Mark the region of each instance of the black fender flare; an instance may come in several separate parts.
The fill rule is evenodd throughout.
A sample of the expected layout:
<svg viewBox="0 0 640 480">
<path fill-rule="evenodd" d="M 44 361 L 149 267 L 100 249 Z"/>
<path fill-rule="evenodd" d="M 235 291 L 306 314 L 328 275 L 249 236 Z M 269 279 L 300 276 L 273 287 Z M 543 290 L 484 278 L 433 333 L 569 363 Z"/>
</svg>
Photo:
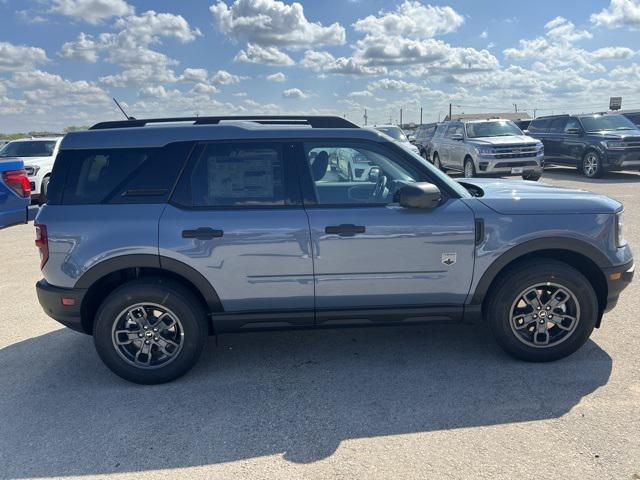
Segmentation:
<svg viewBox="0 0 640 480">
<path fill-rule="evenodd" d="M 601 270 L 612 266 L 611 261 L 599 249 L 585 241 L 573 238 L 565 237 L 544 237 L 525 242 L 515 246 L 505 252 L 492 263 L 488 269 L 484 272 L 473 293 L 473 296 L 470 302 L 471 305 L 481 305 L 492 283 L 503 268 L 512 262 L 528 254 L 548 250 L 563 250 L 579 254 L 592 260 Z"/>
<path fill-rule="evenodd" d="M 178 260 L 158 255 L 148 254 L 127 254 L 101 261 L 84 272 L 76 282 L 74 288 L 83 289 L 88 289 L 98 280 L 111 273 L 130 268 L 153 268 L 166 271 L 183 278 L 195 286 L 204 299 L 210 312 L 222 312 L 222 304 L 217 293 L 211 284 L 202 274 L 192 267 Z"/>
</svg>

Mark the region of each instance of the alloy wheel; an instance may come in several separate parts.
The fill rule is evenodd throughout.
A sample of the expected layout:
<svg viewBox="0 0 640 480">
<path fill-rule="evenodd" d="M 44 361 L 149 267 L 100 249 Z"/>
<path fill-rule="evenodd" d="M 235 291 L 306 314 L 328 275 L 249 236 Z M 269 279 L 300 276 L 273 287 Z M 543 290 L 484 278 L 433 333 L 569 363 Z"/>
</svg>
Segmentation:
<svg viewBox="0 0 640 480">
<path fill-rule="evenodd" d="M 587 154 L 584 160 L 584 165 L 583 167 L 585 175 L 590 178 L 596 176 L 598 172 L 599 165 L 598 158 L 595 153 L 591 152 L 592 153 Z"/>
<path fill-rule="evenodd" d="M 512 305 L 510 312 L 510 326 L 517 339 L 530 347 L 541 348 L 546 348 L 558 345 L 569 338 L 575 330 L 580 320 L 580 308 L 575 294 L 567 287 L 554 283 L 546 282 L 530 286 L 521 292 Z"/>
<path fill-rule="evenodd" d="M 474 177 L 474 167 L 472 162 L 468 160 L 465 164 L 464 169 L 464 174 L 466 178 L 470 178 Z"/>
<path fill-rule="evenodd" d="M 181 350 L 184 342 L 184 330 L 178 317 L 168 309 L 159 305 L 150 303 L 144 303 L 131 306 L 121 312 L 113 323 L 112 332 L 112 344 L 120 356 L 128 363 L 138 368 L 149 369 L 163 367 L 176 359 Z"/>
</svg>

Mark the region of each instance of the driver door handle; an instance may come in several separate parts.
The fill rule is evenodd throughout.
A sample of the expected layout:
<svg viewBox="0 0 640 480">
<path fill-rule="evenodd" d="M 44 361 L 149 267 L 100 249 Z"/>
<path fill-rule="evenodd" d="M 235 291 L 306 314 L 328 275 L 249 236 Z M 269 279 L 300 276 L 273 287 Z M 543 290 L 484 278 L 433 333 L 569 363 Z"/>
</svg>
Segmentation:
<svg viewBox="0 0 640 480">
<path fill-rule="evenodd" d="M 182 238 L 186 238 L 190 239 L 192 238 L 200 240 L 205 240 L 209 239 L 222 237 L 224 233 L 223 230 L 213 229 L 209 227 L 202 227 L 192 230 L 182 230 Z"/>
<path fill-rule="evenodd" d="M 325 234 L 336 234 L 342 236 L 354 236 L 355 234 L 364 233 L 366 232 L 366 227 L 352 224 L 342 224 L 335 226 L 329 226 L 325 227 Z"/>
</svg>

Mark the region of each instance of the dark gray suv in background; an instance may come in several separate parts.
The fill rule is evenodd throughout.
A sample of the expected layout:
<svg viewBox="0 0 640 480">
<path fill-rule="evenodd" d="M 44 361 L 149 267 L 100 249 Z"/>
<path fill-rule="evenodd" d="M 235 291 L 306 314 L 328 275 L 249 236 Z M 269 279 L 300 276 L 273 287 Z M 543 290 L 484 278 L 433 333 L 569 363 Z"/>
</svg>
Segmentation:
<svg viewBox="0 0 640 480">
<path fill-rule="evenodd" d="M 626 170 L 640 170 L 640 129 L 627 118 L 619 114 L 600 113 L 585 115 L 562 115 L 539 117 L 533 120 L 529 126 L 529 135 L 544 142 L 545 163 L 574 166 L 588 178 L 599 178 L 609 171 Z"/>
</svg>

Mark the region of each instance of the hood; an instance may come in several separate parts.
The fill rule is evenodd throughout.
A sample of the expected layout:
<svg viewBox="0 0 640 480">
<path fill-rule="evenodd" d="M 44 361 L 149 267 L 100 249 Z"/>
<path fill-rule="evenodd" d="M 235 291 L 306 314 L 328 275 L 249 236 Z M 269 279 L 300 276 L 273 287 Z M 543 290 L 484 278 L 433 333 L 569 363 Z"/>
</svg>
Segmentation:
<svg viewBox="0 0 640 480">
<path fill-rule="evenodd" d="M 466 141 L 480 145 L 496 145 L 498 146 L 530 144 L 539 144 L 540 141 L 526 135 L 512 135 L 508 136 L 484 137 L 470 138 Z"/>
<path fill-rule="evenodd" d="M 528 214 L 559 214 L 563 215 L 576 213 L 591 214 L 614 213 L 622 208 L 622 204 L 606 196 L 583 190 L 552 186 L 541 182 L 492 179 L 459 179 L 459 183 L 474 186 L 482 190 L 483 194 L 478 197 L 479 201 L 498 213 L 507 215 Z"/>
<path fill-rule="evenodd" d="M 640 141 L 640 129 L 636 129 L 634 130 L 606 130 L 595 132 L 588 132 L 587 134 L 591 136 L 602 138 L 603 140 L 607 139 L 612 140 L 635 141 Z"/>
<path fill-rule="evenodd" d="M 0 157 L 0 161 L 19 161 L 24 163 L 24 165 L 39 165 L 41 162 L 52 161 L 55 159 L 51 156 L 46 156 L 22 157 L 16 156 L 14 157 Z"/>
</svg>

